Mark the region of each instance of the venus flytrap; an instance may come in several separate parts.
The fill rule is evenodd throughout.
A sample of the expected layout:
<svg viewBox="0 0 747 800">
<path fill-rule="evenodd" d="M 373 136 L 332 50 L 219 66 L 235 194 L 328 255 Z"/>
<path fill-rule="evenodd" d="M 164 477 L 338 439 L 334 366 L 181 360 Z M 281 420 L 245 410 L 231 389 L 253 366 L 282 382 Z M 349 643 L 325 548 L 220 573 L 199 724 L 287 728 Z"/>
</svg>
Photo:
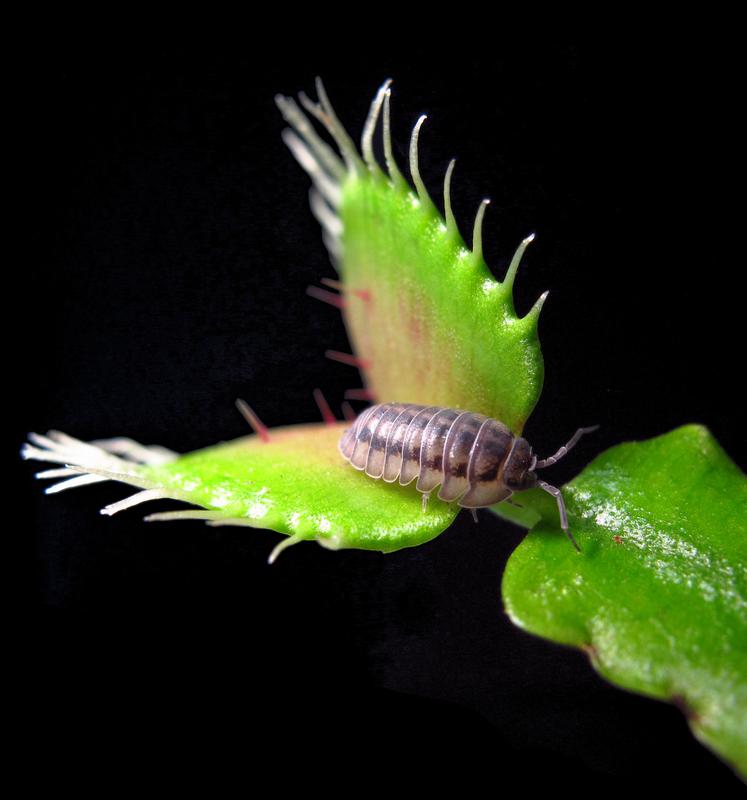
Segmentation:
<svg viewBox="0 0 747 800">
<path fill-rule="evenodd" d="M 481 232 L 486 203 L 481 204 L 474 223 L 472 251 L 467 248 L 457 229 L 450 202 L 452 162 L 445 175 L 443 217 L 427 193 L 419 171 L 418 140 L 425 117 L 420 117 L 412 133 L 409 152 L 414 191 L 402 176 L 392 154 L 389 81 L 377 93 L 364 126 L 360 154 L 334 112 L 322 84 L 317 81 L 318 103 L 301 94 L 301 107 L 292 98 L 276 97 L 278 107 L 289 125 L 282 137 L 313 183 L 309 201 L 341 280 L 325 282 L 328 288 L 310 287 L 310 294 L 341 309 L 353 344 L 354 356 L 327 351 L 327 355 L 361 369 L 366 385 L 349 396 L 372 399 L 402 396 L 413 402 L 432 402 L 479 409 L 507 422 L 518 434 L 539 397 L 544 369 L 536 330 L 544 294 L 524 319 L 514 313 L 511 287 L 529 238 L 519 246 L 503 283 L 496 282 L 482 258 Z M 137 444 L 113 454 L 111 443 L 86 444 L 54 432 L 45 437 L 32 436 L 23 457 L 63 464 L 63 471 L 43 472 L 40 477 L 65 477 L 53 492 L 109 478 L 140 488 L 140 493 L 104 509 L 108 515 L 151 500 L 169 498 L 200 506 L 201 510 L 184 510 L 151 515 L 150 520 L 201 519 L 212 525 L 241 525 L 275 530 L 288 536 L 271 552 L 270 561 L 286 546 L 310 539 L 330 548 L 351 547 L 387 552 L 429 541 L 449 526 L 460 508 L 433 498 L 427 514 L 422 513 L 419 494 L 411 487 L 373 484 L 343 462 L 336 446 L 345 424 L 300 425 L 267 431 L 250 409 L 247 418 L 258 434 L 155 463 L 150 450 Z M 374 159 L 372 140 L 381 122 L 385 168 Z M 333 150 L 318 134 L 307 114 L 319 121 L 333 138 L 338 150 Z"/>
<path fill-rule="evenodd" d="M 412 132 L 409 155 L 415 192 L 402 180 L 391 155 L 390 124 L 390 87 L 386 83 L 373 102 L 363 141 L 382 114 L 387 173 L 383 172 L 368 147 L 363 147 L 367 171 L 346 174 L 337 210 L 341 233 L 333 245 L 333 252 L 340 253 L 339 268 L 348 299 L 342 312 L 355 354 L 366 361 L 362 377 L 373 401 L 399 401 L 473 409 L 504 422 L 519 435 L 541 392 L 544 370 L 537 334 L 537 324 L 545 293 L 523 319 L 514 313 L 512 285 L 522 257 L 533 236 L 527 237 L 518 247 L 503 282 L 496 281 L 482 257 L 482 227 L 487 201 L 480 203 L 473 226 L 471 251 L 460 236 L 451 208 L 451 181 L 455 162 L 450 163 L 444 180 L 443 217 L 425 187 L 419 172 L 419 148 L 425 117 L 421 117 Z M 367 291 L 369 300 L 363 301 L 354 292 Z"/>
<path fill-rule="evenodd" d="M 511 557 L 503 581 L 503 595 L 509 615 L 520 626 L 556 641 L 584 648 L 602 675 L 625 688 L 674 701 L 685 709 L 697 736 L 743 773 L 747 774 L 747 571 L 747 481 L 703 427 L 689 426 L 647 442 L 624 444 L 601 455 L 564 489 L 571 529 L 584 552 L 577 554 L 560 534 L 555 500 L 537 489 L 521 494 L 522 508 L 500 504 L 495 511 L 532 531 Z M 396 401 L 468 409 L 502 420 L 518 436 L 541 393 L 544 369 L 536 328 L 546 292 L 523 318 L 516 315 L 511 292 L 518 268 L 532 235 L 521 242 L 502 281 L 496 280 L 483 260 L 481 236 L 488 201 L 478 207 L 468 247 L 461 235 L 450 204 L 454 161 L 446 168 L 442 214 L 426 189 L 419 170 L 420 143 L 427 130 L 421 116 L 412 133 L 409 150 L 412 189 L 393 157 L 389 81 L 378 90 L 363 128 L 360 152 L 338 119 L 319 80 L 318 100 L 275 98 L 288 127 L 282 137 L 312 181 L 310 204 L 340 278 L 309 289 L 309 294 L 341 309 L 352 345 L 352 355 L 327 350 L 327 356 L 361 370 L 364 385 L 348 395 L 378 402 Z M 23 457 L 57 465 L 37 474 L 42 479 L 62 479 L 46 490 L 51 493 L 110 479 L 136 487 L 139 492 L 101 510 L 109 515 L 154 499 L 170 498 L 199 507 L 152 514 L 148 520 L 200 519 L 211 525 L 236 525 L 270 529 L 286 535 L 269 556 L 272 562 L 284 548 L 309 539 L 332 549 L 348 547 L 388 552 L 429 541 L 450 525 L 459 508 L 432 497 L 424 514 L 417 489 L 371 480 L 345 463 L 336 446 L 347 424 L 336 422 L 326 410 L 324 424 L 265 429 L 251 409 L 242 408 L 257 434 L 184 455 L 118 438 L 86 443 L 52 430 L 47 436 L 30 435 Z M 380 125 L 384 165 L 374 157 L 374 138 Z M 320 135 L 312 120 L 324 127 L 335 142 L 334 148 Z"/>
</svg>

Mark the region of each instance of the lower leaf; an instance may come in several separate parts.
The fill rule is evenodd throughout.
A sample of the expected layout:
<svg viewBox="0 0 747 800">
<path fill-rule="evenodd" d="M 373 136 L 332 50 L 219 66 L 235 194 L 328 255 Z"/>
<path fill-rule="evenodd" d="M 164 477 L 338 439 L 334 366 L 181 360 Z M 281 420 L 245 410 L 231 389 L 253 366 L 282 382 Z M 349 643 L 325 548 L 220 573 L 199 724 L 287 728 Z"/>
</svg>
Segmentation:
<svg viewBox="0 0 747 800">
<path fill-rule="evenodd" d="M 201 506 L 203 510 L 186 510 L 152 514 L 147 520 L 202 519 L 213 525 L 240 525 L 274 530 L 289 536 L 270 555 L 271 562 L 285 546 L 309 539 L 331 549 L 352 548 L 389 552 L 429 541 L 450 525 L 460 508 L 432 497 L 425 512 L 422 508 L 421 497 L 414 487 L 373 480 L 344 461 L 336 445 L 347 423 L 288 426 L 269 430 L 269 441 L 253 435 L 181 456 L 159 448 L 146 448 L 130 440 L 118 439 L 88 444 L 54 431 L 44 437 L 32 435 L 23 457 L 67 465 L 63 468 L 40 473 L 39 477 L 66 477 L 57 490 L 111 478 L 140 488 L 142 492 L 101 510 L 108 515 L 149 500 L 169 498 Z"/>
<path fill-rule="evenodd" d="M 747 478 L 725 454 L 707 429 L 691 424 L 649 441 L 619 445 L 598 456 L 580 475 L 563 488 L 572 530 L 583 551 L 577 554 L 559 534 L 556 505 L 543 491 L 523 494 L 520 502 L 541 518 L 509 560 L 503 579 L 503 598 L 510 618 L 522 628 L 552 640 L 585 648 L 597 670 L 609 681 L 631 690 L 674 702 L 683 709 L 696 736 L 747 776 Z M 499 507 L 502 516 L 513 514 L 515 509 Z"/>
</svg>

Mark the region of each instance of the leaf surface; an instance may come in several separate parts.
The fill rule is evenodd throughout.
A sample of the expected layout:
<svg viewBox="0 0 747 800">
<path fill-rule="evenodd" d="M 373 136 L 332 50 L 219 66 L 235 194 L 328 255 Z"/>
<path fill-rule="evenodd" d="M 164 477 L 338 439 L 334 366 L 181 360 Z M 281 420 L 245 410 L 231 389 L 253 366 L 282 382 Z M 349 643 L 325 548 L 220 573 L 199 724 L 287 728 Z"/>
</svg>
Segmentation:
<svg viewBox="0 0 747 800">
<path fill-rule="evenodd" d="M 432 496 L 424 512 L 419 494 L 412 485 L 407 487 L 373 480 L 349 465 L 339 453 L 337 444 L 346 423 L 291 426 L 271 429 L 268 443 L 253 435 L 155 463 L 134 463 L 107 452 L 108 442 L 93 446 L 51 431 L 48 437 L 34 437 L 37 447 L 26 447 L 26 457 L 71 465 L 68 481 L 83 475 L 118 480 L 141 488 L 140 494 L 105 508 L 102 513 L 112 514 L 144 501 L 169 498 L 201 506 L 203 510 L 182 510 L 151 515 L 150 520 L 202 519 L 209 523 L 267 528 L 289 535 L 278 548 L 309 539 L 331 549 L 356 548 L 386 552 L 420 544 L 437 536 L 451 523 L 459 509 Z"/>
<path fill-rule="evenodd" d="M 284 139 L 314 182 L 310 203 L 324 230 L 324 238 L 339 273 L 341 295 L 336 301 L 342 311 L 353 349 L 369 397 L 376 402 L 407 402 L 453 407 L 479 412 L 503 421 L 515 433 L 520 433 L 540 394 L 545 373 L 536 329 L 544 294 L 525 317 L 516 316 L 511 288 L 523 253 L 533 236 L 520 243 L 502 283 L 495 279 L 482 256 L 482 223 L 487 201 L 482 204 L 470 229 L 472 249 L 464 243 L 450 208 L 451 162 L 444 188 L 444 216 L 427 193 L 419 172 L 419 142 L 423 117 L 414 128 L 410 146 L 410 171 L 415 189 L 406 182 L 393 159 L 389 117 L 389 82 L 379 90 L 363 129 L 361 156 L 340 124 L 319 82 L 319 104 L 300 98 L 307 111 L 329 128 L 343 159 L 318 140 L 309 120 L 291 98 L 278 98 L 279 107 L 294 130 L 286 130 Z M 381 115 L 386 169 L 380 165 L 373 152 L 374 135 Z M 335 298 L 314 288 L 311 294 L 334 303 Z"/>
<path fill-rule="evenodd" d="M 700 739 L 747 775 L 747 478 L 729 459 L 706 428 L 690 424 L 648 441 L 623 444 L 604 452 L 563 489 L 572 530 L 583 551 L 576 554 L 559 530 L 556 503 L 542 491 L 524 492 L 519 501 L 541 518 L 509 559 L 503 580 L 503 597 L 509 616 L 519 627 L 552 640 L 586 649 L 596 669 L 611 682 L 634 691 L 675 702 L 686 712 L 693 731 Z M 515 516 L 517 510 L 500 506 L 495 509 L 504 516 Z"/>
<path fill-rule="evenodd" d="M 364 380 L 378 402 L 394 400 L 448 406 L 477 411 L 505 422 L 513 432 L 520 433 L 540 394 L 544 372 L 537 332 L 538 310 L 521 319 L 514 313 L 510 283 L 496 281 L 482 258 L 469 251 L 457 233 L 450 233 L 433 204 L 421 201 L 408 187 L 397 188 L 375 172 L 349 179 L 344 185 L 341 212 L 344 233 L 341 272 L 350 299 L 343 312 L 354 351 L 365 361 Z"/>
</svg>

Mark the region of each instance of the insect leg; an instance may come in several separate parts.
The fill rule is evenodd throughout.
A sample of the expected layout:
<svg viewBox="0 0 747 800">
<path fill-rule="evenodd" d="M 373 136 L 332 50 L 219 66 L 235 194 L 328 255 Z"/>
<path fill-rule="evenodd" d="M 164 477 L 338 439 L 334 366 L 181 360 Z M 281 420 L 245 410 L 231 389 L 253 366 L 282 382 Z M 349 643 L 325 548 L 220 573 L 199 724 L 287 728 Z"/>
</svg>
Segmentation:
<svg viewBox="0 0 747 800">
<path fill-rule="evenodd" d="M 480 522 L 479 521 L 476 508 L 470 508 L 471 513 L 474 521 L 476 524 Z"/>
<path fill-rule="evenodd" d="M 598 429 L 598 425 L 594 426 L 578 429 L 567 444 L 563 446 L 553 455 L 539 461 L 535 465 L 534 469 L 541 469 L 549 466 L 555 463 L 568 453 L 577 443 L 583 435 L 590 433 Z"/>
<path fill-rule="evenodd" d="M 567 514 L 563 497 L 560 489 L 543 481 L 538 481 L 538 486 L 556 498 L 558 506 L 561 527 L 566 535 L 578 552 L 582 551 L 569 530 Z"/>
<path fill-rule="evenodd" d="M 422 511 L 425 513 L 427 510 L 428 503 L 430 495 L 430 492 L 426 493 L 423 493 L 422 498 Z"/>
</svg>

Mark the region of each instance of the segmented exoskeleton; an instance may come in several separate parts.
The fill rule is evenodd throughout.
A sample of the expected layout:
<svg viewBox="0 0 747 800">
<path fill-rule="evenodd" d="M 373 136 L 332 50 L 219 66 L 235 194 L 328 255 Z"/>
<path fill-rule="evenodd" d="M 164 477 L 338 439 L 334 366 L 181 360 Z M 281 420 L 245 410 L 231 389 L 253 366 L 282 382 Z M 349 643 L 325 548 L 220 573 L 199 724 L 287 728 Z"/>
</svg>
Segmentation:
<svg viewBox="0 0 747 800">
<path fill-rule="evenodd" d="M 457 409 L 402 403 L 377 404 L 363 411 L 341 437 L 339 448 L 344 458 L 371 478 L 408 485 L 417 478 L 416 489 L 423 494 L 423 510 L 427 508 L 429 494 L 439 486 L 438 499 L 472 509 L 489 506 L 508 499 L 514 492 L 539 487 L 556 497 L 562 528 L 576 549 L 580 549 L 569 531 L 565 506 L 560 489 L 538 479 L 534 471 L 552 465 L 566 454 L 584 434 L 597 428 L 580 428 L 566 445 L 549 458 L 538 460 L 527 440 L 516 436 L 501 422 L 481 414 Z"/>
</svg>

